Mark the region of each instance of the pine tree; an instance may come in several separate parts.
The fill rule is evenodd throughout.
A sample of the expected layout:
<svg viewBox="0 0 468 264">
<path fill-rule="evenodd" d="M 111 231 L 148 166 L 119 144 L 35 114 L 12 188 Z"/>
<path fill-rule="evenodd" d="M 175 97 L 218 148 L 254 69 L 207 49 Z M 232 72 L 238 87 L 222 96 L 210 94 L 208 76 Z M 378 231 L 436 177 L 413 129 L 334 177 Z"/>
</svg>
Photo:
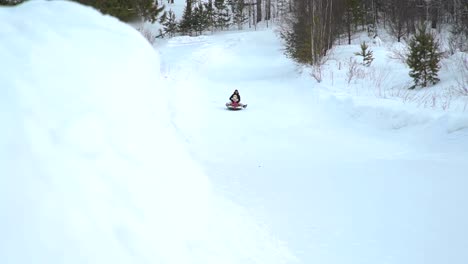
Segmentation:
<svg viewBox="0 0 468 264">
<path fill-rule="evenodd" d="M 246 5 L 244 0 L 230 0 L 229 5 L 230 3 L 232 13 L 233 15 L 233 23 L 238 25 L 237 26 L 240 31 L 242 29 L 242 25 L 248 20 L 248 18 L 245 13 L 245 9 Z"/>
<path fill-rule="evenodd" d="M 83 0 L 71 0 L 81 4 L 91 6 L 95 8 L 104 14 L 107 14 L 115 17 L 124 22 L 128 22 L 133 20 L 142 19 L 149 22 L 154 23 L 157 19 L 157 18 L 163 10 L 165 6 L 159 7 L 158 5 L 158 1 L 154 0 Z M 25 0 L 0 0 L 0 5 L 14 5 L 27 1 Z"/>
<path fill-rule="evenodd" d="M 187 34 L 187 32 L 190 36 L 194 28 L 193 26 L 194 22 L 194 17 L 192 13 L 192 0 L 186 0 L 186 5 L 183 14 L 181 22 L 179 24 L 179 29 L 181 33 Z"/>
<path fill-rule="evenodd" d="M 355 55 L 364 57 L 363 58 L 363 65 L 368 66 L 370 66 L 372 62 L 374 59 L 373 55 L 373 51 L 369 49 L 369 48 L 365 42 L 362 42 L 360 48 L 361 46 L 361 50 L 360 52 L 356 52 Z"/>
<path fill-rule="evenodd" d="M 0 0 L 0 6 L 11 6 L 16 5 L 22 3 L 27 0 Z"/>
<path fill-rule="evenodd" d="M 164 10 L 165 6 L 159 7 L 158 5 L 158 1 L 156 0 L 137 0 L 135 1 L 135 5 L 137 12 L 138 16 L 139 16 L 145 20 L 143 21 L 148 21 L 152 23 L 154 23 L 157 19 L 160 13 Z"/>
<path fill-rule="evenodd" d="M 159 7 L 158 5 L 158 1 L 152 0 L 128 0 L 124 1 L 120 0 L 73 0 L 79 3 L 86 5 L 91 6 L 97 9 L 101 12 L 115 17 L 122 21 L 127 22 L 134 20 L 141 19 L 154 23 L 159 15 L 163 10 L 165 6 Z"/>
<path fill-rule="evenodd" d="M 205 11 L 206 9 L 206 14 L 208 18 L 208 22 L 209 26 L 207 27 L 211 28 L 211 31 L 214 31 L 215 22 L 215 7 L 212 0 L 207 1 L 209 2 L 204 3 Z"/>
<path fill-rule="evenodd" d="M 214 24 L 215 28 L 218 29 L 223 30 L 228 28 L 229 27 L 229 23 L 231 19 L 231 15 L 230 14 L 229 9 L 225 1 L 226 0 L 215 0 L 214 5 L 216 8 L 214 16 L 215 23 Z"/>
<path fill-rule="evenodd" d="M 407 63 L 411 70 L 409 74 L 414 80 L 415 85 L 410 88 L 412 89 L 419 85 L 425 87 L 429 84 L 434 84 L 441 80 L 437 76 L 440 67 L 439 63 L 441 58 L 441 54 L 438 50 L 438 44 L 435 40 L 433 35 L 427 32 L 425 26 L 419 28 L 417 34 L 409 42 L 410 53 L 407 59 Z"/>
<path fill-rule="evenodd" d="M 364 23 L 365 18 L 365 14 L 363 10 L 362 1 L 358 0 L 345 0 L 345 9 L 344 15 L 342 19 L 346 29 L 346 33 L 348 38 L 348 44 L 351 44 L 351 38 L 353 34 L 357 29 L 359 25 Z"/>
<path fill-rule="evenodd" d="M 306 22 L 304 19 L 299 19 L 294 22 L 290 31 L 281 33 L 281 36 L 285 42 L 285 53 L 288 57 L 293 59 L 299 63 L 308 64 L 312 64 L 311 57 L 312 59 L 311 46 L 311 41 L 310 43 L 311 35 L 311 31 L 305 26 Z"/>
<path fill-rule="evenodd" d="M 364 9 L 363 2 L 362 0 L 347 0 L 348 7 L 352 15 L 352 22 L 355 28 L 356 28 L 360 25 L 364 24 L 366 14 Z"/>
<path fill-rule="evenodd" d="M 171 10 L 168 12 L 165 11 L 161 17 L 159 22 L 163 27 L 163 29 L 160 29 L 160 35 L 162 36 L 169 35 L 169 37 L 173 37 L 174 36 L 178 29 L 178 25 L 176 21 L 175 13 Z"/>
<path fill-rule="evenodd" d="M 210 26 L 209 15 L 203 4 L 204 3 L 199 2 L 195 7 L 193 11 L 193 27 L 196 32 L 201 35 L 205 29 L 206 30 Z"/>
</svg>

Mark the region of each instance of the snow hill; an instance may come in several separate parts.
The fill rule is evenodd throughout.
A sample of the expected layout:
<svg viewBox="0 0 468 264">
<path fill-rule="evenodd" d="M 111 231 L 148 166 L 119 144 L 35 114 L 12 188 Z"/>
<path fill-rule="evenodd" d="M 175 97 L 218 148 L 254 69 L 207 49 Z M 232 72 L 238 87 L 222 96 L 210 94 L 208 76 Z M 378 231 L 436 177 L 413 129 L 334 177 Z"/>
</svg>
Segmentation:
<svg viewBox="0 0 468 264">
<path fill-rule="evenodd" d="M 1 30 L 0 113 L 2 126 L 0 140 L 0 263 L 7 264 L 45 263 L 50 264 L 97 263 L 290 263 L 290 253 L 280 245 L 239 206 L 215 194 L 209 180 L 194 162 L 177 136 L 171 123 L 166 86 L 159 73 L 160 60 L 156 52 L 137 31 L 113 18 L 101 15 L 94 10 L 65 1 L 31 1 L 17 7 L 0 9 Z"/>
</svg>

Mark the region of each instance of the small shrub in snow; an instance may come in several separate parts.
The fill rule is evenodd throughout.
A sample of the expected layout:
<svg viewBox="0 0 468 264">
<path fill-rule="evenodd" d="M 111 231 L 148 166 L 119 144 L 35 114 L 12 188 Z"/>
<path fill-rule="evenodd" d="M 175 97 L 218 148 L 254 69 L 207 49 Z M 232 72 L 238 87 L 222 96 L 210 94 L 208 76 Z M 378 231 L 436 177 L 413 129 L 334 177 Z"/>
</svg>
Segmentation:
<svg viewBox="0 0 468 264">
<path fill-rule="evenodd" d="M 440 67 L 439 63 L 441 58 L 441 55 L 438 49 L 439 45 L 435 40 L 433 35 L 427 32 L 425 26 L 421 27 L 417 33 L 410 41 L 409 46 L 410 52 L 407 59 L 407 63 L 411 70 L 409 74 L 414 79 L 414 85 L 410 88 L 412 89 L 418 86 L 426 87 L 429 84 L 434 84 L 441 80 L 437 77 Z"/>
<path fill-rule="evenodd" d="M 373 53 L 373 52 L 365 42 L 362 42 L 361 45 L 361 50 L 360 52 L 356 52 L 355 55 L 364 57 L 363 58 L 363 65 L 368 66 L 370 66 L 373 60 L 374 60 Z"/>
<path fill-rule="evenodd" d="M 371 68 L 366 75 L 367 79 L 370 81 L 371 85 L 375 90 L 374 92 L 378 97 L 382 98 L 386 98 L 386 92 L 383 86 L 387 81 L 390 73 L 391 72 L 387 69 L 375 68 Z"/>
<path fill-rule="evenodd" d="M 352 80 L 352 79 L 356 77 L 357 74 L 358 76 L 358 71 L 359 71 L 358 67 L 358 63 L 352 58 L 350 58 L 348 70 L 346 76 L 347 74 L 347 78 L 346 80 L 349 85 Z"/>
<path fill-rule="evenodd" d="M 394 47 L 390 48 L 391 53 L 388 55 L 390 59 L 394 59 L 404 64 L 408 63 L 407 62 L 407 59 L 409 52 L 406 46 L 404 47 Z"/>
<path fill-rule="evenodd" d="M 322 79 L 322 65 L 313 65 L 312 67 L 311 76 L 319 83 L 321 83 Z"/>
<path fill-rule="evenodd" d="M 323 65 L 327 62 L 329 57 L 327 56 L 323 56 L 318 62 L 317 64 L 313 65 L 312 64 L 311 76 L 319 83 L 321 83 L 323 79 Z"/>
</svg>

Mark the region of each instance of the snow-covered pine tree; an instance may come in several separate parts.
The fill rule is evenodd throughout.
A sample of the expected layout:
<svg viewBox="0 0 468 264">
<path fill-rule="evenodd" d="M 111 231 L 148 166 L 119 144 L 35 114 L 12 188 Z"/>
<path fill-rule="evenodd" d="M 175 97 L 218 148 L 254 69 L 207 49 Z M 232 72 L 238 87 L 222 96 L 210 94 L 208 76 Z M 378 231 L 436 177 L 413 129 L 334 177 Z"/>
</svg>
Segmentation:
<svg viewBox="0 0 468 264">
<path fill-rule="evenodd" d="M 203 4 L 203 3 L 200 2 L 194 7 L 193 12 L 193 25 L 194 29 L 197 33 L 201 35 L 205 29 L 206 30 L 210 26 L 208 13 Z"/>
<path fill-rule="evenodd" d="M 178 29 L 178 25 L 176 19 L 175 14 L 171 9 L 169 12 L 165 11 L 161 17 L 160 19 L 160 23 L 163 27 L 160 31 L 160 36 L 164 36 L 168 35 L 169 37 L 173 37 L 177 31 Z"/>
<path fill-rule="evenodd" d="M 207 24 L 208 22 L 207 28 L 210 28 L 212 32 L 213 30 L 214 32 L 215 18 L 215 9 L 212 0 L 207 0 L 209 1 L 203 4 L 204 6 L 207 19 Z"/>
<path fill-rule="evenodd" d="M 243 25 L 248 19 L 245 10 L 246 5 L 244 0 L 230 0 L 229 3 L 230 4 L 233 17 L 233 24 L 237 25 L 239 30 L 241 30 L 243 26 Z"/>
<path fill-rule="evenodd" d="M 441 58 L 441 55 L 438 49 L 439 45 L 435 40 L 434 36 L 426 31 L 426 26 L 421 26 L 415 36 L 411 38 L 409 45 L 410 52 L 407 59 L 407 63 L 411 70 L 409 74 L 414 80 L 414 86 L 411 87 L 411 90 L 417 86 L 425 87 L 429 84 L 434 84 L 441 80 L 437 77 L 440 67 L 439 63 Z"/>
<path fill-rule="evenodd" d="M 214 17 L 215 21 L 215 25 L 214 25 L 216 29 L 223 30 L 228 28 L 231 19 L 231 15 L 229 11 L 228 5 L 226 4 L 225 0 L 215 0 L 214 4 L 216 8 Z"/>
<path fill-rule="evenodd" d="M 363 58 L 362 64 L 369 67 L 374 59 L 373 54 L 373 52 L 366 43 L 367 42 L 362 42 L 360 48 L 361 46 L 361 50 L 360 52 L 356 52 L 355 55 L 360 56 L 364 57 Z"/>
</svg>

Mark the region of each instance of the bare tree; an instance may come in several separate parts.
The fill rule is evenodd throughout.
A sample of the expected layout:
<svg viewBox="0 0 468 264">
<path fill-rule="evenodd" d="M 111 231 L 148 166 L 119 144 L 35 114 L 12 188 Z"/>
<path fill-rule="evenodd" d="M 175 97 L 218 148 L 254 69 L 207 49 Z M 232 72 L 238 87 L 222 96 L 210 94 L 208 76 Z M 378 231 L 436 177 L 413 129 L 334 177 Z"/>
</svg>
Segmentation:
<svg viewBox="0 0 468 264">
<path fill-rule="evenodd" d="M 293 15 L 286 22 L 289 26 L 283 27 L 282 36 L 286 43 L 286 53 L 300 62 L 307 63 L 313 65 L 317 65 L 321 63 L 323 58 L 331 47 L 333 43 L 339 36 L 339 30 L 343 8 L 344 0 L 293 0 Z"/>
<path fill-rule="evenodd" d="M 411 14 L 414 18 L 414 12 L 412 15 L 410 2 L 407 0 L 390 0 L 390 24 L 389 22 L 390 28 L 390 32 L 397 40 L 399 43 L 401 40 L 401 38 L 408 34 L 411 24 L 410 20 Z"/>
</svg>

